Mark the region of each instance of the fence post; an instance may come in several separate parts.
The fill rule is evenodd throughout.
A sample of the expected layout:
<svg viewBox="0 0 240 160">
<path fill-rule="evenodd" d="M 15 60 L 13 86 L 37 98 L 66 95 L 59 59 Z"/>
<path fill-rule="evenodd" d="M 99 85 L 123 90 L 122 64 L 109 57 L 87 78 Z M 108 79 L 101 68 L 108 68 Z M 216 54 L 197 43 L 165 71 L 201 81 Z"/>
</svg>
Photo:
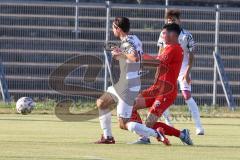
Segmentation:
<svg viewBox="0 0 240 160">
<path fill-rule="evenodd" d="M 165 0 L 165 16 L 166 16 L 168 9 L 169 4 L 169 0 Z M 167 23 L 167 19 L 165 19 L 165 23 Z M 164 16 L 164 18 L 165 18 L 165 17 Z"/>
<path fill-rule="evenodd" d="M 219 54 L 219 50 L 218 46 L 219 40 L 219 27 L 220 11 L 220 7 L 217 3 L 216 8 L 216 14 L 215 29 L 215 46 L 214 50 L 215 54 Z M 212 105 L 214 106 L 216 105 L 216 101 L 217 87 L 217 65 L 215 60 L 214 63 L 214 75 L 213 79 L 214 77 L 213 82 L 213 98 Z"/>
<path fill-rule="evenodd" d="M 1 60 L 0 61 L 0 89 L 2 96 L 4 102 L 6 103 L 10 103 L 11 99 L 10 95 L 9 94 L 7 85 L 5 77 L 4 72 L 3 66 Z"/>
<path fill-rule="evenodd" d="M 109 40 L 109 35 L 110 19 L 110 6 L 111 8 L 110 4 L 111 5 L 110 1 L 106 1 L 106 27 L 105 40 L 105 44 L 107 44 Z M 108 80 L 107 76 L 108 78 L 107 62 L 108 60 L 106 56 L 105 55 L 105 60 L 104 75 L 104 89 L 106 92 L 108 85 Z"/>
<path fill-rule="evenodd" d="M 79 31 L 80 33 L 78 26 L 79 21 L 78 16 L 79 13 L 78 8 L 79 0 L 76 0 L 75 11 L 75 29 L 74 30 L 75 34 L 75 38 L 78 39 L 79 35 Z"/>
</svg>

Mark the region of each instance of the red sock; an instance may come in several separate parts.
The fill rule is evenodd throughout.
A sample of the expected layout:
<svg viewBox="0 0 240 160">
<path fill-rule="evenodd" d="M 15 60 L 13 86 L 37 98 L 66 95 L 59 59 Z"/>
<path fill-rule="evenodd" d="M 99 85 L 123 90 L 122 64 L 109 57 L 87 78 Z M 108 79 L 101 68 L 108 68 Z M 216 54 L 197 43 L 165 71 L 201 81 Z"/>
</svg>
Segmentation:
<svg viewBox="0 0 240 160">
<path fill-rule="evenodd" d="M 165 123 L 160 122 L 156 122 L 154 126 L 153 125 L 153 129 L 156 129 L 160 127 L 164 129 L 164 132 L 166 135 L 178 137 L 180 136 L 180 130 L 174 128 L 165 124 Z"/>
<path fill-rule="evenodd" d="M 138 110 L 133 110 L 132 113 L 131 120 L 129 121 L 140 123 L 142 124 L 142 121 L 140 116 L 137 111 Z"/>
</svg>

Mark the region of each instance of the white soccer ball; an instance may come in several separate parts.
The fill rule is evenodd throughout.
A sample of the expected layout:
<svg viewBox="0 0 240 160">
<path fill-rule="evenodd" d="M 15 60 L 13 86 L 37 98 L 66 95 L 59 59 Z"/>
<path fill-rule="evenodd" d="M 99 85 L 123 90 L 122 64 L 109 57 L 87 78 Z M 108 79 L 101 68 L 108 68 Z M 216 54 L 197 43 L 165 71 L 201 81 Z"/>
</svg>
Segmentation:
<svg viewBox="0 0 240 160">
<path fill-rule="evenodd" d="M 16 108 L 17 112 L 22 114 L 25 115 L 31 113 L 31 112 L 34 108 L 36 104 L 33 100 L 32 98 L 28 97 L 21 97 L 16 103 Z"/>
</svg>

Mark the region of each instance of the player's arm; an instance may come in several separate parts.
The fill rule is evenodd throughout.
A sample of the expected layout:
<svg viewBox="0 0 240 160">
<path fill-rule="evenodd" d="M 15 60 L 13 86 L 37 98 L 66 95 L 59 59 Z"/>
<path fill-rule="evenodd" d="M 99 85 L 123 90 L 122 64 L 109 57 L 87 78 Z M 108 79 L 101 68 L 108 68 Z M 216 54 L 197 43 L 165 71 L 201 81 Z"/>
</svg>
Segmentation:
<svg viewBox="0 0 240 160">
<path fill-rule="evenodd" d="M 136 50 L 132 50 L 131 52 L 127 54 L 123 54 L 126 58 L 127 59 L 133 62 L 138 62 L 139 60 L 139 55 L 137 51 Z"/>
<path fill-rule="evenodd" d="M 132 50 L 130 53 L 126 53 L 119 50 L 113 50 L 112 53 L 113 57 L 118 60 L 121 58 L 127 59 L 133 62 L 138 62 L 139 60 L 139 56 L 136 50 Z"/>
<path fill-rule="evenodd" d="M 193 52 L 189 52 L 189 59 L 187 69 L 185 75 L 186 73 L 189 77 L 193 64 L 194 60 L 194 53 Z"/>
<path fill-rule="evenodd" d="M 163 51 L 165 43 L 163 37 L 165 33 L 164 29 L 160 34 L 159 37 L 157 44 L 158 48 L 158 56 L 160 56 L 160 55 Z"/>
<path fill-rule="evenodd" d="M 187 47 L 189 54 L 188 65 L 185 73 L 184 78 L 187 82 L 188 83 L 190 83 L 191 79 L 190 78 L 190 74 L 193 64 L 194 60 L 195 44 L 196 44 L 193 39 L 192 35 L 189 35 L 186 40 L 187 42 Z"/>
<path fill-rule="evenodd" d="M 146 66 L 157 66 L 161 63 L 160 62 L 157 58 L 156 56 L 152 56 L 148 54 L 144 53 L 146 54 L 143 54 L 142 59 L 143 59 L 142 63 Z"/>
<path fill-rule="evenodd" d="M 161 43 L 158 43 L 158 55 L 159 57 L 162 53 L 164 49 L 164 45 L 165 45 L 163 41 L 163 39 Z"/>
</svg>

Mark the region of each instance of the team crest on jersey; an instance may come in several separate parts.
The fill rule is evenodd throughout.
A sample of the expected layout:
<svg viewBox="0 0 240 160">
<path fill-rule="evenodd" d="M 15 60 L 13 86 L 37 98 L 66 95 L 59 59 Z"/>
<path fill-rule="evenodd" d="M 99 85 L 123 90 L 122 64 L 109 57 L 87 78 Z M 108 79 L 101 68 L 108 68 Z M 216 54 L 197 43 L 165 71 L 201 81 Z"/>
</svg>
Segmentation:
<svg viewBox="0 0 240 160">
<path fill-rule="evenodd" d="M 168 55 L 162 55 L 163 62 L 164 60 L 165 62 L 168 58 Z"/>
</svg>

